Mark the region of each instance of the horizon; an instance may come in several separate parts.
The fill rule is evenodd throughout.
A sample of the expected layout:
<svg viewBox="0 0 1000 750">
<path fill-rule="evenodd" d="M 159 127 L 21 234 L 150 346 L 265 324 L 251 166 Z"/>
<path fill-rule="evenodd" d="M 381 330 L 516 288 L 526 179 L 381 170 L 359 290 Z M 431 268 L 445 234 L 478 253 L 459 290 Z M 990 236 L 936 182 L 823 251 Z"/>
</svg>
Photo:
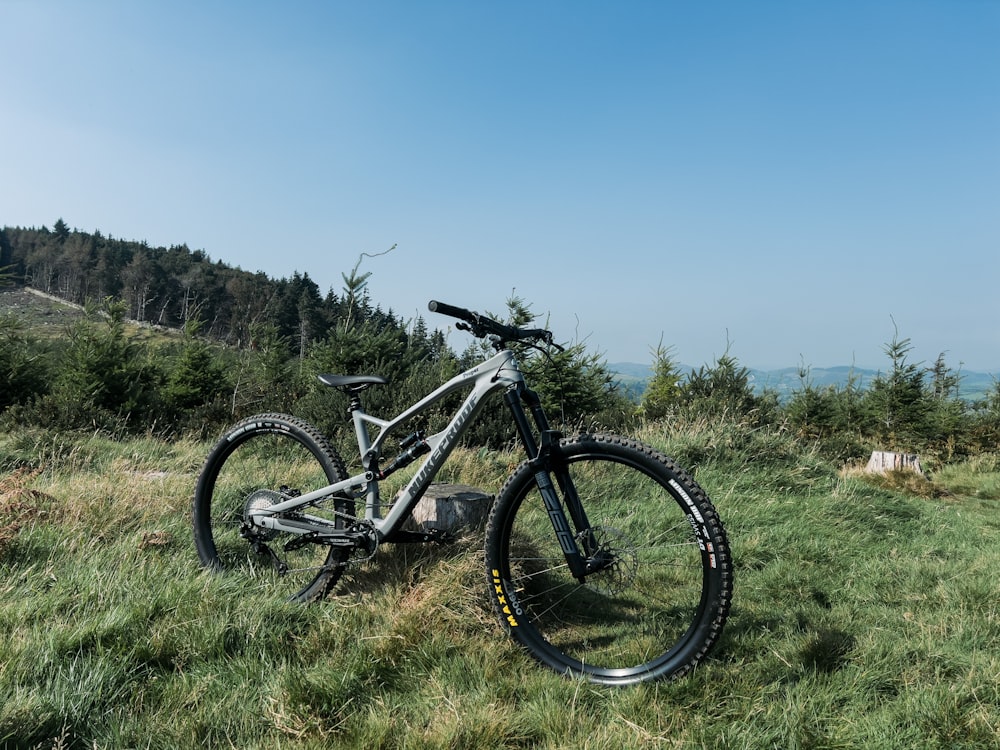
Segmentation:
<svg viewBox="0 0 1000 750">
<path fill-rule="evenodd" d="M 185 245 L 231 265 L 279 279 L 305 272 L 324 290 L 340 291 L 341 279 L 362 257 L 372 299 L 405 320 L 421 316 L 431 328 L 446 330 L 449 322 L 425 308 L 431 298 L 483 312 L 501 312 L 511 294 L 521 296 L 562 341 L 580 341 L 610 362 L 646 361 L 660 341 L 678 360 L 708 363 L 727 353 L 753 370 L 852 361 L 879 364 L 893 336 L 912 341 L 911 362 L 933 363 L 941 352 L 952 369 L 1000 372 L 995 281 L 1000 271 L 1000 71 L 1000 3 L 892 0 L 874 5 L 722 2 L 711 6 L 641 3 L 610 7 L 564 2 L 486 6 L 447 0 L 291 6 L 176 3 L 166 6 L 38 0 L 0 4 L 0 23 L 9 33 L 0 55 L 7 96 L 0 132 L 7 180 L 0 181 L 0 223 L 13 226 L 68 226 L 162 246 Z"/>
<path fill-rule="evenodd" d="M 867 366 L 855 364 L 835 364 L 833 365 L 805 365 L 806 370 L 827 373 L 833 371 L 856 371 L 866 375 L 874 375 L 888 372 L 890 368 L 884 367 Z M 800 365 L 789 365 L 766 368 L 754 367 L 738 361 L 739 365 L 745 367 L 753 373 L 769 375 L 800 370 Z M 628 375 L 628 372 L 615 370 L 616 367 L 638 367 L 652 369 L 652 363 L 624 361 L 605 361 L 607 367 L 618 374 Z M 967 375 L 986 376 L 1000 378 L 1000 371 L 978 370 L 964 368 L 960 369 L 956 366 L 951 369 L 961 376 Z M 703 366 L 711 366 L 714 362 L 707 362 L 694 365 L 683 362 L 676 362 L 677 367 L 684 373 L 690 370 L 696 370 Z M 929 369 L 930 365 L 923 362 L 913 362 L 921 369 Z"/>
</svg>

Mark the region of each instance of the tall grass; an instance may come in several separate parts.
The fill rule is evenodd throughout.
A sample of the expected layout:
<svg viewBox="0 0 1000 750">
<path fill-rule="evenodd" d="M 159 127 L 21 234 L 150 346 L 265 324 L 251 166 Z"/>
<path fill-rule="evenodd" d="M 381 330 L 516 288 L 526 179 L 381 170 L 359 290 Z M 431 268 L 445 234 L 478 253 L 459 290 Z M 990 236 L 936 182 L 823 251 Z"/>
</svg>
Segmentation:
<svg viewBox="0 0 1000 750">
<path fill-rule="evenodd" d="M 0 437 L 0 659 L 0 746 L 15 748 L 364 747 L 407 748 L 858 748 L 979 748 L 1000 745 L 1000 618 L 995 571 L 1000 570 L 1000 462 L 994 458 L 940 468 L 924 487 L 889 480 L 880 484 L 827 463 L 807 446 L 772 428 L 754 430 L 738 424 L 657 424 L 638 435 L 694 469 L 727 525 L 736 565 L 734 605 L 722 642 L 692 677 L 626 689 L 606 689 L 564 679 L 537 666 L 504 638 L 486 600 L 480 538 L 472 537 L 450 547 L 386 547 L 369 563 L 351 570 L 332 597 L 311 607 L 285 604 L 256 589 L 250 579 L 202 573 L 191 541 L 189 507 L 194 481 L 209 445 L 193 441 L 115 440 L 23 430 Z M 515 453 L 459 450 L 443 478 L 495 489 L 521 458 Z"/>
</svg>

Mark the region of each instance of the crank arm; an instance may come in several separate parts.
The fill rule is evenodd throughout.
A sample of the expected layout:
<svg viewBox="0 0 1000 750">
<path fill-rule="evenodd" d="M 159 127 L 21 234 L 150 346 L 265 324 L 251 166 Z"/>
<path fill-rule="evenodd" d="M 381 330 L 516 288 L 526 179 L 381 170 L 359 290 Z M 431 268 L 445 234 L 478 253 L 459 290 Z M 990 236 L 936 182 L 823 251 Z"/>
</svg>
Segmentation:
<svg viewBox="0 0 1000 750">
<path fill-rule="evenodd" d="M 419 531 L 399 530 L 386 537 L 383 541 L 390 543 L 435 543 L 446 544 L 454 541 L 456 537 L 454 533 L 439 529 L 429 529 L 425 531 Z"/>
<path fill-rule="evenodd" d="M 339 531 L 328 533 L 314 531 L 299 536 L 285 543 L 283 547 L 284 551 L 290 551 L 304 547 L 310 544 L 315 544 L 333 547 L 352 549 L 369 547 L 370 538 L 364 532 L 352 531 Z"/>
</svg>

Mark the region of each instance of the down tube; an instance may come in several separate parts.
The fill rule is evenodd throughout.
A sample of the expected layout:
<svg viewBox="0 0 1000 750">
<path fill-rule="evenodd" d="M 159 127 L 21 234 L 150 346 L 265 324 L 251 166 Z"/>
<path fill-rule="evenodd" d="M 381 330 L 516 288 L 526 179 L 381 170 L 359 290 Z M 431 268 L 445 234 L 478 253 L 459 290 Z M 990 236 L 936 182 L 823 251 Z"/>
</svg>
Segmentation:
<svg viewBox="0 0 1000 750">
<path fill-rule="evenodd" d="M 390 534 L 398 528 L 409 514 L 457 443 L 462 434 L 480 411 L 485 401 L 494 391 L 509 385 L 501 380 L 494 380 L 491 375 L 490 381 L 485 385 L 477 385 L 469 395 L 456 415 L 444 430 L 427 438 L 427 442 L 431 445 L 431 452 L 404 489 L 400 497 L 382 521 L 376 524 L 383 536 Z"/>
</svg>

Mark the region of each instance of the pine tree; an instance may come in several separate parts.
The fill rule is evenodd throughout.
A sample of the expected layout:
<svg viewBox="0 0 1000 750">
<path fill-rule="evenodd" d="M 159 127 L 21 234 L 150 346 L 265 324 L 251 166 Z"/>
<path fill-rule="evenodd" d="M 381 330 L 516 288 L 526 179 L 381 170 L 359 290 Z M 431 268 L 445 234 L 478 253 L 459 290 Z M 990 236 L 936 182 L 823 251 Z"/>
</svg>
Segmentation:
<svg viewBox="0 0 1000 750">
<path fill-rule="evenodd" d="M 32 398 L 45 392 L 49 378 L 48 369 L 41 345 L 28 334 L 23 323 L 13 315 L 5 314 L 0 317 L 0 412 L 12 405 L 26 403 Z"/>
<path fill-rule="evenodd" d="M 577 426 L 586 418 L 620 402 L 613 376 L 600 354 L 588 351 L 583 342 L 576 342 L 565 347 L 563 351 L 541 351 L 525 345 L 513 345 L 529 384 L 539 395 L 551 419 L 564 425 Z M 512 295 L 507 301 L 509 324 L 521 327 L 535 323 L 537 317 L 522 298 Z"/>
<path fill-rule="evenodd" d="M 754 423 L 760 423 L 770 415 L 762 413 L 763 408 L 770 405 L 769 400 L 756 396 L 750 381 L 750 371 L 727 353 L 717 358 L 712 366 L 703 366 L 692 372 L 682 387 L 683 403 L 696 414 L 716 418 L 728 416 L 737 419 L 749 418 Z"/>
<path fill-rule="evenodd" d="M 915 364 L 907 361 L 912 345 L 909 338 L 900 340 L 897 333 L 883 348 L 891 362 L 891 370 L 885 375 L 881 374 L 874 379 L 864 398 L 874 436 L 884 441 L 889 449 L 912 450 L 914 444 L 924 432 L 929 406 L 924 389 L 924 372 Z"/>
<path fill-rule="evenodd" d="M 960 444 L 969 424 L 969 408 L 959 396 L 959 388 L 962 376 L 946 365 L 944 353 L 940 353 L 929 373 L 930 377 L 928 399 L 929 403 L 926 420 L 926 438 L 945 453 L 946 457 L 951 458 L 956 452 L 965 450 L 965 446 Z"/>
<path fill-rule="evenodd" d="M 183 348 L 179 357 L 168 374 L 164 389 L 164 397 L 168 406 L 178 417 L 187 411 L 194 410 L 212 403 L 227 390 L 226 370 L 208 343 L 197 336 L 201 325 L 193 320 L 185 328 L 185 338 Z"/>
<path fill-rule="evenodd" d="M 87 318 L 71 327 L 68 347 L 64 351 L 50 398 L 54 418 L 60 426 L 69 427 L 95 426 L 108 429 L 144 426 L 153 422 L 158 411 L 153 407 L 158 393 L 161 374 L 146 356 L 144 347 L 128 338 L 125 327 L 125 304 L 106 299 L 99 311 L 93 306 L 88 307 Z"/>
<path fill-rule="evenodd" d="M 647 384 L 640 401 L 640 414 L 648 419 L 658 419 L 667 415 L 680 401 L 683 393 L 681 384 L 683 377 L 673 359 L 671 348 L 663 347 L 662 339 L 653 352 L 653 374 Z"/>
<path fill-rule="evenodd" d="M 70 235 L 70 230 L 61 217 L 55 223 L 53 229 L 58 243 L 63 245 Z"/>
</svg>

